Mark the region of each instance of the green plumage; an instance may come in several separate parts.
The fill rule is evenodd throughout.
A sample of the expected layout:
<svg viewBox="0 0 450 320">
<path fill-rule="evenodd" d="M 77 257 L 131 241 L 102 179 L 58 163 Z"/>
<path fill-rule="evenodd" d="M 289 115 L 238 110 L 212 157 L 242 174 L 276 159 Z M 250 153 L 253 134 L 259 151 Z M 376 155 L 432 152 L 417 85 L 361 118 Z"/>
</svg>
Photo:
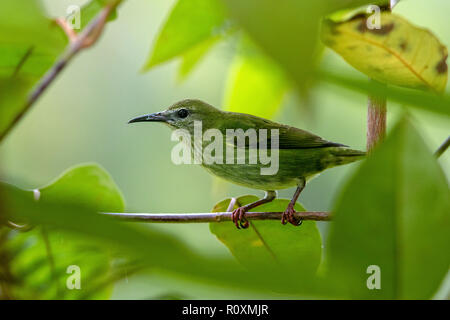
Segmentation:
<svg viewBox="0 0 450 320">
<path fill-rule="evenodd" d="M 225 138 L 227 129 L 241 129 L 245 131 L 251 128 L 258 130 L 266 128 L 268 133 L 267 142 L 268 148 L 270 148 L 270 129 L 279 129 L 279 171 L 274 175 L 261 175 L 261 164 L 249 164 L 247 160 L 245 164 L 225 164 L 202 164 L 203 167 L 213 174 L 231 182 L 251 188 L 265 190 L 278 190 L 296 186 L 302 177 L 307 180 L 325 169 L 353 162 L 362 158 L 365 152 L 350 149 L 345 145 L 328 141 L 307 131 L 296 128 L 251 115 L 239 113 L 221 111 L 199 100 L 183 100 L 171 106 L 166 112 L 176 116 L 176 112 L 181 108 L 189 109 L 189 116 L 184 120 L 179 120 L 167 125 L 173 128 L 187 129 L 193 136 L 193 121 L 201 121 L 203 131 L 210 129 L 219 129 Z M 246 150 L 246 159 L 248 159 L 248 142 L 245 146 Z M 211 142 L 203 141 L 203 148 Z M 231 141 L 224 141 L 224 151 L 226 146 Z M 238 148 L 235 144 L 235 155 Z"/>
<path fill-rule="evenodd" d="M 261 118 L 252 115 L 221 111 L 204 102 L 197 100 L 187 99 L 176 103 L 164 111 L 143 116 L 130 120 L 130 122 L 153 121 L 163 122 L 172 129 L 181 129 L 188 133 L 187 137 L 195 137 L 182 141 L 187 142 L 190 150 L 195 150 L 203 161 L 202 166 L 210 173 L 239 185 L 267 191 L 264 198 L 256 202 L 237 209 L 232 213 L 232 219 L 238 228 L 247 228 L 248 224 L 244 217 L 245 212 L 260 205 L 272 201 L 275 197 L 275 190 L 297 186 L 297 189 L 281 220 L 283 224 L 289 222 L 294 225 L 301 224 L 294 216 L 294 205 L 307 180 L 325 169 L 353 162 L 365 156 L 365 152 L 353 150 L 342 144 L 331 142 L 309 132 Z M 205 151 L 214 141 L 216 148 L 210 153 L 213 157 L 220 153 L 222 162 L 212 161 L 205 161 Z M 275 162 L 265 162 L 260 160 L 261 152 L 266 153 L 272 160 L 276 160 L 276 170 L 268 174 L 261 173 Z M 226 135 L 230 131 L 241 130 L 240 140 L 235 137 Z M 203 134 L 208 131 L 215 131 L 215 135 L 209 139 L 203 139 Z M 259 161 L 250 162 L 250 155 L 255 156 L 255 152 Z M 244 133 L 252 131 L 259 133 L 244 137 Z M 195 139 L 197 132 L 201 139 Z M 201 129 L 197 126 L 201 122 Z M 231 156 L 227 153 L 231 150 Z"/>
<path fill-rule="evenodd" d="M 239 113 L 221 111 L 204 102 L 197 100 L 187 99 L 176 103 L 163 112 L 145 116 L 132 120 L 132 122 L 143 121 L 162 121 L 173 129 L 184 129 L 194 136 L 194 121 L 201 122 L 203 131 L 210 129 L 218 129 L 224 137 L 223 150 L 226 150 L 226 146 L 234 143 L 235 155 L 239 149 L 235 141 L 225 141 L 227 129 L 247 131 L 249 129 L 267 129 L 267 147 L 271 148 L 271 129 L 277 129 L 279 133 L 279 168 L 277 173 L 273 175 L 261 175 L 260 167 L 267 167 L 261 163 L 249 164 L 247 160 L 245 164 L 237 164 L 235 160 L 233 164 L 208 164 L 202 163 L 203 167 L 213 174 L 237 184 L 252 188 L 266 190 L 275 190 L 287 188 L 298 185 L 301 179 L 307 179 L 328 168 L 353 162 L 364 156 L 365 152 L 349 149 L 344 145 L 325 140 L 318 136 L 304 130 L 278 123 L 251 115 Z M 185 118 L 179 117 L 180 109 L 186 110 L 188 114 Z M 244 147 L 247 159 L 249 150 L 252 146 L 247 143 Z M 211 142 L 203 141 L 203 149 Z M 192 138 L 192 147 L 194 143 Z"/>
</svg>

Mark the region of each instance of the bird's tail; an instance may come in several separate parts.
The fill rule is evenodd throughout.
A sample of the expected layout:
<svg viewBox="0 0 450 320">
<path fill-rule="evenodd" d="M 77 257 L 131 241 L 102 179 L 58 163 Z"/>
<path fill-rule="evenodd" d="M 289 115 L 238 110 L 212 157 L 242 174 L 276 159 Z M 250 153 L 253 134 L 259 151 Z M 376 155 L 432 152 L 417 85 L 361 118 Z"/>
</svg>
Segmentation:
<svg viewBox="0 0 450 320">
<path fill-rule="evenodd" d="M 326 158 L 327 167 L 332 167 L 346 164 L 354 162 L 362 159 L 366 156 L 366 152 L 352 149 L 339 147 L 329 148 L 329 154 L 330 156 Z"/>
</svg>

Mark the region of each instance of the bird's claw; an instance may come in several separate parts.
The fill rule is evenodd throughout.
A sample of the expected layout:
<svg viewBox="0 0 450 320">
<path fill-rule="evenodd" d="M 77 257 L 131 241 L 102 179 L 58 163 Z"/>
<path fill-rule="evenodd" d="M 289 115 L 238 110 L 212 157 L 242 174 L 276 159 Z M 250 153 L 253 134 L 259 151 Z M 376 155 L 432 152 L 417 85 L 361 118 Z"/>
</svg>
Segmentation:
<svg viewBox="0 0 450 320">
<path fill-rule="evenodd" d="M 232 212 L 231 216 L 232 220 L 238 229 L 242 229 L 241 228 L 245 229 L 249 227 L 249 222 L 245 217 L 245 212 L 247 211 L 245 207 L 239 207 Z"/>
<path fill-rule="evenodd" d="M 288 222 L 295 226 L 299 226 L 302 224 L 302 220 L 295 217 L 295 211 L 294 206 L 290 203 L 283 214 L 282 213 L 281 223 L 284 225 Z"/>
</svg>

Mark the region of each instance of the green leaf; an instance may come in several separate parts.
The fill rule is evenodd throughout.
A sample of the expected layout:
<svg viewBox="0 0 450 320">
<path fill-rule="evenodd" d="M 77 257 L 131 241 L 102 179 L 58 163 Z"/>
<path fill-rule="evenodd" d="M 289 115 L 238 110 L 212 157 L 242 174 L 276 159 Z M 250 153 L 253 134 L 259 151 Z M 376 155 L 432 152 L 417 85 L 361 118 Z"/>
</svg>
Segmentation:
<svg viewBox="0 0 450 320">
<path fill-rule="evenodd" d="M 227 0 L 226 3 L 232 17 L 263 50 L 267 55 L 279 63 L 296 84 L 303 86 L 306 80 L 311 77 L 316 61 L 315 55 L 316 45 L 316 37 L 318 30 L 317 25 L 320 16 L 323 11 L 323 1 L 316 1 L 313 5 L 306 1 L 286 0 L 279 2 L 275 2 L 271 0 L 249 0 L 245 1 L 235 0 Z"/>
<path fill-rule="evenodd" d="M 381 9 L 379 10 L 384 10 L 388 9 L 391 5 L 392 1 L 390 0 L 386 0 L 382 1 L 377 1 L 379 2 L 374 1 L 370 3 L 366 1 L 353 1 L 353 3 L 348 3 L 348 6 L 343 7 L 339 10 L 333 12 L 326 17 L 326 19 L 330 19 L 335 22 L 342 22 L 347 21 L 354 17 L 368 13 L 368 10 L 373 13 L 373 9 L 369 7 L 372 5 L 376 5 Z M 341 4 L 345 4 L 342 1 Z M 397 4 L 393 4 L 393 8 L 394 6 Z"/>
<path fill-rule="evenodd" d="M 441 93 L 445 89 L 448 73 L 446 60 L 448 56 L 447 48 L 429 31 L 414 25 L 398 15 L 385 12 L 380 15 L 381 25 L 379 29 L 371 29 L 367 27 L 367 16 L 358 16 L 345 22 L 337 23 L 327 20 L 322 30 L 322 38 L 325 44 L 342 56 L 349 64 L 370 77 L 381 82 L 407 87 L 427 89 Z"/>
<path fill-rule="evenodd" d="M 14 121 L 24 110 L 29 92 L 38 81 L 53 65 L 68 43 L 67 37 L 59 26 L 55 22 L 45 16 L 38 0 L 4 0 L 0 12 L 0 61 L 0 139 L 10 128 Z M 81 27 L 85 26 L 101 9 L 110 0 L 92 0 L 81 9 Z M 113 20 L 117 14 L 114 10 L 107 20 Z"/>
<path fill-rule="evenodd" d="M 396 126 L 385 141 L 361 166 L 344 190 L 334 210 L 334 219 L 329 237 L 329 259 L 330 281 L 341 288 L 353 298 L 366 299 L 426 299 L 432 297 L 449 269 L 450 261 L 450 235 L 448 231 L 450 224 L 450 193 L 447 181 L 435 158 L 421 137 L 407 119 L 403 119 Z M 370 265 L 379 266 L 381 271 L 381 290 L 369 290 L 366 283 L 370 275 L 365 272 Z"/>
<path fill-rule="evenodd" d="M 356 0 L 352 1 L 326 0 L 307 1 L 287 0 L 276 1 L 268 0 L 224 0 L 230 15 L 246 32 L 252 39 L 266 54 L 278 63 L 300 89 L 304 89 L 314 77 L 318 54 L 317 42 L 320 21 L 323 16 L 339 9 L 358 6 L 371 3 L 383 3 L 387 1 L 378 1 Z"/>
<path fill-rule="evenodd" d="M 0 30 L 3 30 L 0 34 L 0 48 L 2 52 L 7 48 L 19 50 L 24 46 L 28 49 L 30 46 L 40 50 L 41 54 L 58 52 L 66 42 L 64 34 L 54 22 L 45 17 L 39 0 L 2 0 L 2 9 L 0 12 Z M 5 65 L 2 63 L 0 69 L 3 75 Z M 17 63 L 12 64 L 14 67 Z"/>
<path fill-rule="evenodd" d="M 202 42 L 224 33 L 226 28 L 224 8 L 219 0 L 179 0 L 175 5 L 159 34 L 153 48 L 149 58 L 144 67 L 145 71 L 154 66 L 167 61 L 177 56 L 184 54 L 190 49 Z"/>
<path fill-rule="evenodd" d="M 262 55 L 255 52 L 254 54 L 240 54 L 235 57 L 229 72 L 227 89 L 226 90 L 224 106 L 229 111 L 247 113 L 259 116 L 265 118 L 272 118 L 280 108 L 283 97 L 287 90 L 289 85 L 284 74 L 277 65 Z"/>
<path fill-rule="evenodd" d="M 22 108 L 26 98 L 28 92 L 32 87 L 35 81 L 32 79 L 25 77 L 17 77 L 12 79 L 4 78 L 0 78 L 0 138 L 4 133 L 5 131 L 10 125 L 14 120 L 17 115 L 22 112 Z"/>
<path fill-rule="evenodd" d="M 201 42 L 193 47 L 182 54 L 181 59 L 181 63 L 178 71 L 178 75 L 180 80 L 184 80 L 193 70 L 198 64 L 201 60 L 222 37 L 220 36 L 215 36 Z"/>
<path fill-rule="evenodd" d="M 0 244 L 0 256 L 6 257 L 8 261 L 8 272 L 11 283 L 8 292 L 16 299 L 65 299 L 108 298 L 111 291 L 114 280 L 123 276 L 125 271 L 120 267 L 111 268 L 111 254 L 103 247 L 85 238 L 75 237 L 71 234 L 50 228 L 38 227 L 30 232 L 23 233 L 9 232 L 3 236 L 9 240 Z M 124 207 L 121 193 L 108 173 L 95 164 L 84 164 L 69 169 L 48 186 L 32 191 L 19 191 L 29 199 L 33 198 L 39 203 L 63 203 L 76 205 L 90 210 L 107 211 L 123 211 Z M 74 265 L 78 266 L 80 270 L 82 290 L 68 289 L 66 283 L 69 276 L 67 268 Z M 64 214 L 63 210 L 58 214 Z"/>
<path fill-rule="evenodd" d="M 10 299 L 108 299 L 111 293 L 114 281 L 125 276 L 125 270 L 123 266 L 111 266 L 111 253 L 103 247 L 79 237 L 75 237 L 65 232 L 43 229 L 38 227 L 30 231 L 22 233 L 5 229 L 0 229 L 0 254 L 2 261 L 1 272 L 6 278 L 4 284 Z M 70 290 L 67 286 L 67 280 L 72 274 L 67 271 L 70 266 L 78 266 L 80 270 L 80 290 L 76 289 Z M 128 267 L 129 274 L 133 271 L 132 267 Z"/>
<path fill-rule="evenodd" d="M 275 287 L 285 292 L 297 292 L 298 282 L 284 279 L 281 275 L 267 278 L 262 271 L 257 270 L 250 273 L 246 271 L 233 260 L 204 257 L 194 253 L 190 248 L 177 239 L 150 227 L 140 227 L 122 222 L 101 214 L 84 206 L 60 201 L 35 201 L 31 193 L 0 182 L 1 209 L 2 221 L 6 219 L 14 221 L 26 221 L 33 225 L 40 225 L 66 233 L 70 233 L 94 243 L 111 248 L 120 253 L 122 258 L 130 258 L 136 261 L 145 268 L 155 268 L 180 275 L 192 280 L 200 280 L 215 284 L 237 287 L 249 290 L 262 290 L 267 291 Z"/>
<path fill-rule="evenodd" d="M 52 182 L 48 185 L 39 189 L 41 201 L 62 201 L 84 206 L 97 211 L 123 212 L 124 208 L 124 201 L 121 192 L 109 174 L 102 168 L 96 164 L 82 164 L 68 169 Z"/>
<path fill-rule="evenodd" d="M 27 93 L 38 80 L 53 64 L 57 57 L 61 53 L 67 42 L 65 35 L 55 22 L 45 17 L 39 2 L 35 0 L 4 0 L 0 12 L 0 57 L 0 136 L 3 135 L 17 115 L 21 113 L 26 101 Z"/>
<path fill-rule="evenodd" d="M 210 230 L 222 243 L 226 245 L 237 260 L 249 270 L 265 268 L 272 270 L 282 270 L 287 273 L 310 274 L 314 274 L 321 260 L 321 237 L 314 221 L 304 221 L 300 227 L 289 225 L 284 226 L 278 221 L 250 221 L 249 229 L 237 230 L 234 224 L 230 222 L 222 223 L 210 223 Z M 277 199 L 269 203 L 258 207 L 250 211 L 272 212 L 284 211 L 289 203 L 288 199 Z M 223 212 L 227 210 L 231 199 L 225 199 L 214 206 L 213 212 Z M 256 196 L 243 196 L 236 199 L 240 206 L 259 200 Z M 298 211 L 306 211 L 298 202 L 294 208 Z"/>
<path fill-rule="evenodd" d="M 153 261 L 163 261 L 162 265 L 173 260 L 161 259 L 174 254 L 187 259 L 190 254 L 189 250 L 181 243 L 161 233 L 131 227 L 119 221 L 115 221 L 110 217 L 98 213 L 99 206 L 93 202 L 94 208 L 90 208 L 86 204 L 91 202 L 92 197 L 88 196 L 87 201 L 83 201 L 75 192 L 74 196 L 82 202 L 75 201 L 66 202 L 70 195 L 58 195 L 54 197 L 42 195 L 40 200 L 36 202 L 34 194 L 6 184 L 0 184 L 2 199 L 6 200 L 2 204 L 2 214 L 5 214 L 7 219 L 15 221 L 27 221 L 33 225 L 42 225 L 75 233 L 83 234 L 92 238 L 96 238 L 114 244 L 114 248 L 123 246 L 128 249 L 133 246 L 132 252 L 141 253 L 148 250 L 148 257 L 157 258 Z M 107 208 L 102 207 L 102 211 Z M 163 242 L 167 246 L 161 245 Z M 171 249 L 166 251 L 166 247 Z M 74 192 L 70 189 L 69 193 Z"/>
<path fill-rule="evenodd" d="M 113 219 L 83 205 L 71 202 L 65 202 L 66 197 L 51 200 L 49 194 L 43 194 L 41 201 L 35 201 L 32 194 L 28 191 L 24 191 L 8 185 L 0 183 L 1 208 L 2 220 L 7 219 L 14 221 L 26 221 L 33 225 L 41 225 L 52 230 L 56 230 L 65 234 L 73 234 L 77 237 L 83 239 L 92 245 L 100 246 L 111 249 L 121 254 L 121 258 L 130 258 L 138 262 L 140 267 L 152 270 L 156 269 L 186 277 L 187 279 L 247 290 L 258 290 L 262 292 L 269 292 L 273 290 L 295 294 L 304 293 L 317 287 L 314 277 L 286 277 L 286 273 L 277 273 L 268 278 L 264 268 L 248 272 L 233 259 L 228 259 L 201 256 L 195 253 L 182 242 L 151 227 L 141 227 Z M 43 259 L 38 259 L 38 265 L 42 263 Z M 32 265 L 30 271 L 38 268 Z M 108 252 L 104 249 L 96 251 Z M 300 265 L 298 270 L 303 270 Z"/>
</svg>

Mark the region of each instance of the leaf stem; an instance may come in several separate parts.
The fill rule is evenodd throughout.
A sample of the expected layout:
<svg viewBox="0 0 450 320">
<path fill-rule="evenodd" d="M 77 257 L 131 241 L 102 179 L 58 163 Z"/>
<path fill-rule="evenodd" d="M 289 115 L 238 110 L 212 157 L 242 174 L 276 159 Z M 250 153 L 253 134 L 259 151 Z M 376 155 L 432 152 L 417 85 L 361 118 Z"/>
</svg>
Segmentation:
<svg viewBox="0 0 450 320">
<path fill-rule="evenodd" d="M 101 213 L 122 220 L 134 222 L 165 223 L 202 223 L 217 222 L 232 221 L 231 212 L 216 212 L 212 213 Z M 311 211 L 313 212 L 295 212 L 295 217 L 302 220 L 327 221 L 331 221 L 331 214 L 327 212 Z M 282 212 L 247 212 L 245 217 L 250 220 L 281 220 Z"/>
<path fill-rule="evenodd" d="M 376 145 L 383 140 L 386 134 L 387 101 L 386 95 L 381 95 L 369 94 L 368 103 L 367 126 L 367 152 L 371 152 Z M 388 10 L 391 11 L 398 2 L 397 0 L 390 0 Z M 376 80 L 371 79 L 372 82 Z"/>
</svg>

